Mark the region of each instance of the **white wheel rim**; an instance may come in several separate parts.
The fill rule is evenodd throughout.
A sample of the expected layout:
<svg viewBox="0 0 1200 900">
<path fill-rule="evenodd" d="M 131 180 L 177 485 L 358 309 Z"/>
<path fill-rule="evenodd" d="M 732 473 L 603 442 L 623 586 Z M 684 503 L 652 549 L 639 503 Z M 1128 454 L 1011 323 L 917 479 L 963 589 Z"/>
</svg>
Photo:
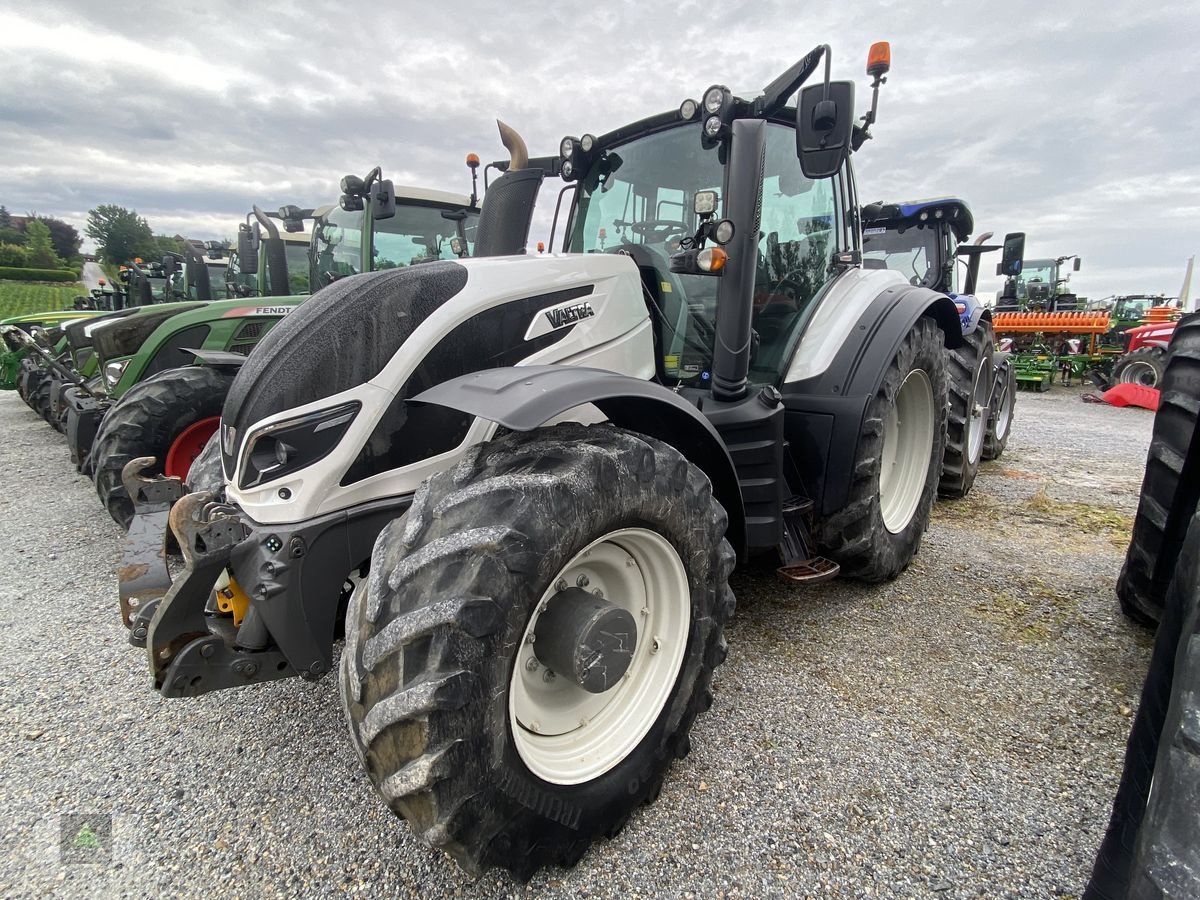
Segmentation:
<svg viewBox="0 0 1200 900">
<path fill-rule="evenodd" d="M 997 440 L 1003 440 L 1007 433 L 1011 421 L 1014 399 L 1007 376 L 1000 387 L 999 407 L 996 413 L 994 433 Z"/>
<path fill-rule="evenodd" d="M 986 428 L 987 405 L 993 379 L 988 377 L 993 372 L 988 358 L 984 356 L 981 360 L 975 375 L 966 424 L 967 432 L 966 438 L 968 461 L 973 466 L 981 458 Z"/>
<path fill-rule="evenodd" d="M 1152 387 L 1156 386 L 1158 377 L 1157 370 L 1149 363 L 1142 361 L 1135 361 L 1128 364 L 1121 373 L 1120 382 L 1129 383 Z"/>
<path fill-rule="evenodd" d="M 924 492 L 933 443 L 933 390 L 928 376 L 923 370 L 915 369 L 906 376 L 885 419 L 879 490 L 881 511 L 884 525 L 891 534 L 900 533 L 910 523 Z"/>
<path fill-rule="evenodd" d="M 598 777 L 619 764 L 638 745 L 654 724 L 674 687 L 684 657 L 691 618 L 691 599 L 686 570 L 676 550 L 665 538 L 647 529 L 633 528 L 611 532 L 587 546 L 562 569 L 540 599 L 522 637 L 509 686 L 509 726 L 520 757 L 530 771 L 547 782 L 563 785 L 580 784 Z M 599 591 L 605 599 L 631 612 L 639 628 L 633 657 L 623 679 L 612 689 L 594 695 L 560 674 L 547 681 L 546 670 L 533 653 L 533 636 L 539 615 L 562 585 L 579 587 L 581 578 L 588 591 Z"/>
</svg>

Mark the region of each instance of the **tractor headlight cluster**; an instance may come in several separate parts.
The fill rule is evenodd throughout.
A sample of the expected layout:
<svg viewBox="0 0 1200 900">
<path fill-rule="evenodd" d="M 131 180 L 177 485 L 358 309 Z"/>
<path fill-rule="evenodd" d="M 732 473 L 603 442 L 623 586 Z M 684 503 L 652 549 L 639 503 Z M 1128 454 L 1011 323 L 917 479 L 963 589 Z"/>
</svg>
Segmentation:
<svg viewBox="0 0 1200 900">
<path fill-rule="evenodd" d="M 339 202 L 341 209 L 348 211 L 358 211 L 364 209 L 364 198 L 366 191 L 366 184 L 361 177 L 353 175 L 346 175 L 341 180 L 339 185 L 342 192 Z"/>
<path fill-rule="evenodd" d="M 593 152 L 596 148 L 597 139 L 594 135 L 584 134 L 581 138 L 565 137 L 561 140 L 559 149 L 561 158 L 560 175 L 564 180 L 573 181 L 582 177 L 589 169 L 591 165 Z"/>
<path fill-rule="evenodd" d="M 257 487 L 311 465 L 327 455 L 337 446 L 362 406 L 355 401 L 269 425 L 251 433 L 246 442 L 239 485 L 242 489 Z"/>
<path fill-rule="evenodd" d="M 104 368 L 104 377 L 106 385 L 110 389 L 115 388 L 120 381 L 123 373 L 129 364 L 131 358 L 127 358 L 107 363 Z"/>
</svg>

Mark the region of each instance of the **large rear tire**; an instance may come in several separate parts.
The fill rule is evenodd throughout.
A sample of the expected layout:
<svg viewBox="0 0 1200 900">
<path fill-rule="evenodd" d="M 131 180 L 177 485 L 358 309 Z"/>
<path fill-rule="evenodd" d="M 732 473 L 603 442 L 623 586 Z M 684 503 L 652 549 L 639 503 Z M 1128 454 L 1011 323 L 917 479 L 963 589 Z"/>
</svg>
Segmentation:
<svg viewBox="0 0 1200 900">
<path fill-rule="evenodd" d="M 1175 331 L 1164 365 L 1159 408 L 1156 414 L 1141 493 L 1127 554 L 1117 585 L 1117 595 L 1123 612 L 1135 621 L 1152 626 L 1161 618 L 1164 600 L 1189 523 L 1200 502 L 1200 439 L 1196 436 L 1200 414 L 1200 314 L 1182 318 Z"/>
<path fill-rule="evenodd" d="M 54 380 L 46 374 L 36 381 L 30 395 L 29 406 L 48 424 L 52 424 L 51 405 L 51 396 Z"/>
<path fill-rule="evenodd" d="M 234 375 L 208 366 L 187 366 L 158 373 L 134 386 L 106 414 L 91 451 L 91 461 L 97 493 L 114 520 L 127 529 L 134 510 L 120 475 L 125 465 L 133 458 L 152 456 L 159 462 L 150 474 L 160 474 L 177 441 L 190 440 L 190 455 L 175 473 L 188 482 L 187 464 L 196 458 L 208 437 L 200 442 L 193 427 L 206 422 L 214 430 Z"/>
<path fill-rule="evenodd" d="M 693 719 L 711 705 L 711 672 L 727 655 L 723 629 L 735 605 L 727 582 L 736 557 L 723 537 L 728 522 L 704 474 L 667 444 L 609 426 L 565 425 L 502 437 L 475 449 L 461 463 L 422 484 L 408 513 L 384 529 L 374 548 L 369 581 L 353 593 L 339 684 L 353 742 L 376 789 L 424 842 L 449 854 L 470 874 L 500 866 L 525 879 L 545 864 L 573 865 L 597 837 L 616 834 L 636 808 L 657 798 L 670 762 L 687 754 Z M 586 690 L 545 661 L 564 629 L 534 632 L 565 599 L 578 604 L 598 591 L 637 623 L 633 646 L 621 644 L 629 666 L 613 686 Z M 581 661 L 593 651 L 585 642 L 557 648 Z"/>
<path fill-rule="evenodd" d="M 1200 518 L 1193 518 L 1177 559 L 1178 568 L 1168 590 L 1162 619 L 1128 743 L 1121 780 L 1114 800 L 1111 817 L 1084 896 L 1085 900 L 1200 897 L 1200 720 Z"/>
<path fill-rule="evenodd" d="M 989 415 L 982 456 L 984 460 L 995 460 L 1001 457 L 1007 446 L 1015 413 L 1015 408 L 1017 393 L 1017 381 L 1011 357 L 1008 353 L 1003 353 L 995 361 L 995 380 L 989 407 Z"/>
<path fill-rule="evenodd" d="M 878 583 L 895 577 L 908 566 L 918 549 L 936 496 L 946 442 L 947 392 L 946 354 L 943 333 L 931 317 L 922 316 L 902 341 L 866 411 L 862 432 L 857 445 L 849 498 L 845 508 L 815 523 L 814 538 L 823 555 L 839 563 L 843 575 Z"/>
<path fill-rule="evenodd" d="M 1120 357 L 1114 365 L 1113 374 L 1115 382 L 1137 384 L 1148 387 L 1159 387 L 1162 381 L 1165 367 L 1165 352 L 1159 347 L 1143 347 Z"/>
<path fill-rule="evenodd" d="M 962 346 L 947 352 L 950 403 L 948 417 L 946 447 L 938 490 L 940 497 L 961 498 L 968 494 L 975 481 L 982 458 L 983 448 L 990 419 L 989 406 L 995 378 L 993 359 L 994 354 L 991 323 L 982 319 L 973 332 L 965 337 Z"/>
</svg>

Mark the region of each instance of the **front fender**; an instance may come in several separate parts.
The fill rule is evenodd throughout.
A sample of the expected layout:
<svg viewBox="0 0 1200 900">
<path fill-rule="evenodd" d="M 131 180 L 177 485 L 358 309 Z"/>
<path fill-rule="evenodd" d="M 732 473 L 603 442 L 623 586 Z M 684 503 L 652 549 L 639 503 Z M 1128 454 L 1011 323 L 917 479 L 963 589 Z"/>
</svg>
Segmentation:
<svg viewBox="0 0 1200 900">
<path fill-rule="evenodd" d="M 727 449 L 715 428 L 696 407 L 677 394 L 657 384 L 605 370 L 573 366 L 520 366 L 485 370 L 445 381 L 417 395 L 409 403 L 426 403 L 455 409 L 494 422 L 513 431 L 531 431 L 570 409 L 587 404 L 595 405 L 613 424 L 660 440 L 673 446 L 709 477 L 713 492 L 729 516 L 727 538 L 741 556 L 745 551 L 745 526 L 742 499 L 735 469 Z"/>
</svg>

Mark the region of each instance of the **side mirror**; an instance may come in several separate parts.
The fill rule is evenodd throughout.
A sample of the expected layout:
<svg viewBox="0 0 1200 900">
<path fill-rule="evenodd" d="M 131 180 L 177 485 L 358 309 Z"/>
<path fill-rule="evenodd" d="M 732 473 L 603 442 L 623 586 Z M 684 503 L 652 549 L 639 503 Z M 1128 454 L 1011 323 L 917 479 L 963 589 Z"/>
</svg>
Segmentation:
<svg viewBox="0 0 1200 900">
<path fill-rule="evenodd" d="M 259 236 L 256 230 L 247 225 L 243 224 L 239 226 L 237 250 L 240 270 L 243 274 L 257 274 L 258 268 L 258 258 Z"/>
<path fill-rule="evenodd" d="M 835 81 L 811 85 L 801 90 L 797 107 L 797 153 L 803 173 L 808 179 L 819 179 L 833 176 L 839 171 L 850 152 L 854 121 L 854 83 L 849 81 Z"/>
<path fill-rule="evenodd" d="M 165 277 L 169 278 L 175 273 L 177 263 L 175 257 L 169 254 L 162 257 L 161 265 Z"/>
<path fill-rule="evenodd" d="M 1079 257 L 1075 257 L 1073 264 L 1073 271 L 1077 272 L 1080 271 L 1081 265 L 1081 260 Z"/>
<path fill-rule="evenodd" d="M 380 180 L 373 184 L 371 190 L 372 215 L 375 220 L 390 218 L 396 215 L 396 199 L 393 182 L 389 180 Z"/>
<path fill-rule="evenodd" d="M 1025 233 L 1010 233 L 1005 236 L 1003 248 L 1002 260 L 998 267 L 997 274 L 1007 277 L 1014 277 L 1021 274 L 1022 268 L 1022 262 L 1024 254 L 1025 238 Z"/>
</svg>

